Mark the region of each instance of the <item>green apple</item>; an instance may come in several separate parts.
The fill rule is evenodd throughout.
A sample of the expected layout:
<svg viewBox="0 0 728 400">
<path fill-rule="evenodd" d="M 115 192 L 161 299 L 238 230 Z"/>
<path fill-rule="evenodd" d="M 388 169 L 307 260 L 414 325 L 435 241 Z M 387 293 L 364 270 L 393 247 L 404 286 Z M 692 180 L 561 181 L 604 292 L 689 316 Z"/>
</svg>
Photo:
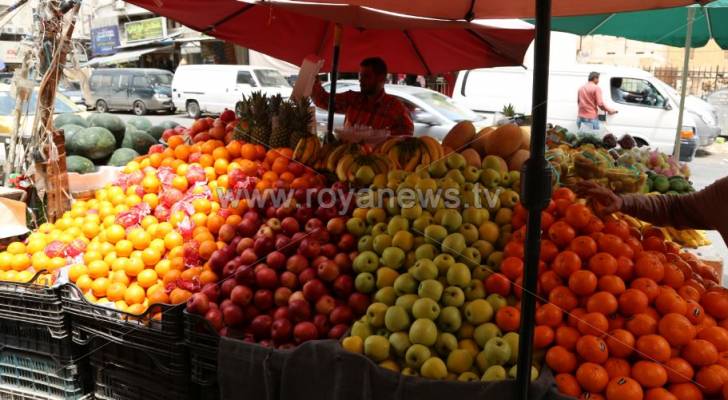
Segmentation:
<svg viewBox="0 0 728 400">
<path fill-rule="evenodd" d="M 416 262 L 418 261 L 417 259 L 414 251 L 409 251 L 405 253 L 405 256 L 404 265 L 407 270 L 409 270 L 409 268 L 413 267 Z"/>
<path fill-rule="evenodd" d="M 361 237 L 360 237 L 357 244 L 357 248 L 360 253 L 366 251 L 372 251 L 373 247 L 372 243 L 374 238 L 370 235 L 366 235 Z"/>
<path fill-rule="evenodd" d="M 475 224 L 467 223 L 463 223 L 457 231 L 464 236 L 467 245 L 471 245 L 477 241 L 479 237 L 479 233 L 478 229 Z"/>
<path fill-rule="evenodd" d="M 421 344 L 429 347 L 435 344 L 438 332 L 437 327 L 433 321 L 429 319 L 421 318 L 415 320 L 410 327 L 409 332 L 409 338 L 411 343 L 416 344 Z"/>
<path fill-rule="evenodd" d="M 493 316 L 493 310 L 490 304 L 485 300 L 481 298 L 469 302 L 465 304 L 464 313 L 465 318 L 473 325 L 479 325 L 490 321 Z M 474 281 L 482 284 L 480 281 Z"/>
<path fill-rule="evenodd" d="M 431 163 L 428 169 L 429 174 L 434 177 L 438 178 L 443 176 L 447 173 L 448 167 L 444 159 L 440 159 L 435 161 Z"/>
<path fill-rule="evenodd" d="M 387 338 L 377 335 L 372 335 L 367 337 L 364 341 L 364 353 L 370 358 L 377 362 L 382 361 L 388 358 L 390 349 L 390 344 Z"/>
<path fill-rule="evenodd" d="M 460 382 L 476 382 L 480 380 L 480 379 L 477 374 L 471 371 L 466 371 L 457 376 L 457 380 Z"/>
<path fill-rule="evenodd" d="M 418 287 L 418 283 L 409 273 L 405 273 L 398 276 L 395 281 L 393 286 L 398 296 L 401 296 L 405 294 L 412 294 L 416 293 Z"/>
<path fill-rule="evenodd" d="M 448 269 L 447 274 L 447 281 L 449 285 L 454 286 L 458 286 L 465 289 L 470 285 L 471 277 L 471 272 L 467 265 L 460 263 L 455 263 Z"/>
<path fill-rule="evenodd" d="M 410 319 L 408 314 L 406 310 L 402 307 L 394 305 L 387 308 L 384 321 L 386 327 L 389 331 L 394 332 L 403 331 L 408 329 L 410 324 Z"/>
<path fill-rule="evenodd" d="M 470 268 L 474 268 L 480 266 L 481 260 L 481 256 L 478 250 L 473 247 L 468 247 L 462 251 L 458 258 L 462 263 L 466 264 Z"/>
<path fill-rule="evenodd" d="M 371 273 L 377 270 L 379 266 L 379 258 L 377 254 L 372 251 L 363 251 L 357 255 L 352 264 L 353 270 L 356 272 L 367 272 Z"/>
<path fill-rule="evenodd" d="M 426 378 L 433 379 L 444 379 L 447 377 L 448 373 L 446 365 L 440 358 L 436 357 L 431 357 L 422 364 L 420 371 L 421 376 Z"/>
<path fill-rule="evenodd" d="M 373 249 L 377 254 L 381 255 L 386 248 L 392 246 L 392 237 L 387 234 L 381 234 L 374 236 L 372 244 Z"/>
<path fill-rule="evenodd" d="M 367 309 L 366 314 L 368 320 L 370 325 L 375 328 L 379 328 L 384 326 L 384 320 L 386 312 L 388 308 L 387 304 L 381 303 L 371 303 Z"/>
<path fill-rule="evenodd" d="M 455 209 L 444 209 L 439 223 L 445 227 L 449 233 L 455 232 L 461 227 L 462 223 L 462 217 L 459 211 Z M 437 214 L 436 217 L 437 220 Z"/>
<path fill-rule="evenodd" d="M 358 218 L 350 218 L 346 223 L 346 227 L 348 232 L 357 237 L 364 235 L 366 231 L 366 225 L 362 219 Z"/>
<path fill-rule="evenodd" d="M 381 263 L 386 266 L 391 268 L 396 269 L 400 268 L 404 263 L 406 254 L 402 249 L 395 247 L 387 247 L 382 253 L 381 259 Z"/>
<path fill-rule="evenodd" d="M 376 224 L 372 226 L 371 233 L 372 237 L 375 237 L 382 234 L 386 234 L 387 232 L 387 223 L 383 222 L 381 222 Z"/>
<path fill-rule="evenodd" d="M 481 259 L 485 259 L 486 258 L 494 251 L 494 247 L 493 244 L 484 240 L 476 240 L 472 245 L 472 247 L 476 248 L 479 252 Z"/>
<path fill-rule="evenodd" d="M 432 217 L 429 215 L 422 215 L 413 221 L 412 225 L 415 232 L 420 233 L 425 232 L 425 229 L 432 224 Z"/>
<path fill-rule="evenodd" d="M 441 253 L 434 258 L 433 261 L 436 265 L 438 269 L 440 276 L 445 276 L 450 267 L 455 264 L 455 260 L 453 256 L 449 254 L 445 253 Z"/>
<path fill-rule="evenodd" d="M 445 332 L 456 332 L 460 327 L 462 323 L 460 311 L 457 307 L 447 306 L 441 310 L 440 314 L 438 318 L 438 325 L 441 330 Z"/>
<path fill-rule="evenodd" d="M 437 280 L 433 279 L 428 279 L 420 282 L 418 289 L 418 295 L 422 298 L 429 298 L 435 301 L 439 301 L 442 295 L 443 291 L 443 284 Z"/>
<path fill-rule="evenodd" d="M 459 233 L 452 233 L 444 238 L 441 245 L 441 251 L 447 253 L 457 256 L 459 256 L 466 247 L 465 239 L 463 235 Z"/>
<path fill-rule="evenodd" d="M 472 224 L 479 227 L 481 223 L 485 221 L 482 220 L 482 214 L 480 213 L 478 208 L 470 206 L 462 210 L 463 224 Z"/>
<path fill-rule="evenodd" d="M 495 337 L 487 341 L 484 347 L 483 351 L 485 354 L 486 359 L 489 365 L 504 365 L 509 362 L 511 355 L 511 349 L 508 343 L 503 338 Z"/>
<path fill-rule="evenodd" d="M 413 266 L 409 272 L 414 278 L 420 281 L 437 278 L 438 274 L 438 268 L 432 260 L 428 259 L 420 259 L 415 262 Z"/>
<path fill-rule="evenodd" d="M 392 238 L 391 245 L 399 248 L 406 252 L 410 251 L 414 245 L 414 237 L 412 233 L 408 231 L 398 231 Z"/>
<path fill-rule="evenodd" d="M 405 354 L 405 362 L 408 366 L 412 368 L 419 369 L 424 362 L 431 357 L 431 353 L 428 347 L 420 344 L 412 344 L 407 350 Z"/>
<path fill-rule="evenodd" d="M 512 184 L 512 177 L 507 173 L 503 173 L 501 177 L 501 185 L 504 187 L 510 187 Z"/>
<path fill-rule="evenodd" d="M 518 333 L 512 332 L 504 334 L 503 339 L 508 343 L 511 350 L 511 356 L 509 362 L 510 364 L 514 364 L 517 362 L 519 349 L 519 337 Z"/>
<path fill-rule="evenodd" d="M 425 228 L 424 233 L 427 243 L 429 243 L 439 247 L 444 239 L 449 235 L 446 228 L 440 225 L 433 224 Z"/>
<path fill-rule="evenodd" d="M 499 197 L 501 202 L 502 207 L 513 208 L 519 201 L 519 194 L 512 190 L 509 189 L 502 191 Z"/>
<path fill-rule="evenodd" d="M 501 181 L 501 173 L 494 169 L 486 168 L 481 173 L 479 179 L 480 183 L 487 189 L 494 190 L 500 185 Z"/>
<path fill-rule="evenodd" d="M 404 357 L 404 356 L 411 345 L 407 332 L 394 332 L 388 337 L 390 344 L 390 349 L 396 356 L 400 357 Z"/>
<path fill-rule="evenodd" d="M 499 271 L 500 264 L 503 259 L 503 252 L 499 251 L 493 251 L 487 258 L 486 264 L 491 270 L 495 271 Z"/>
<path fill-rule="evenodd" d="M 419 376 L 418 372 L 414 369 L 410 367 L 406 367 L 401 370 L 401 374 L 405 376 Z"/>
<path fill-rule="evenodd" d="M 491 272 L 485 267 L 481 265 L 478 265 L 472 269 L 471 276 L 472 274 L 472 279 L 483 280 L 484 280 L 493 272 Z"/>
<path fill-rule="evenodd" d="M 495 337 L 500 337 L 502 333 L 501 333 L 500 329 L 496 324 L 489 322 L 477 326 L 474 331 L 473 335 L 476 342 L 482 349 L 487 342 L 491 339 Z"/>
<path fill-rule="evenodd" d="M 478 181 L 481 173 L 481 169 L 474 167 L 476 166 L 466 166 L 464 170 L 463 171 L 463 175 L 466 181 L 471 183 L 476 182 Z"/>
<path fill-rule="evenodd" d="M 486 294 L 483 282 L 474 278 L 470 283 L 470 284 L 465 290 L 465 296 L 467 301 L 473 301 L 479 299 L 485 299 Z"/>
<path fill-rule="evenodd" d="M 423 211 L 422 206 L 415 201 L 414 204 L 408 204 L 408 207 L 403 207 L 401 210 L 401 215 L 411 221 L 415 220 L 421 216 Z"/>
<path fill-rule="evenodd" d="M 463 174 L 460 170 L 456 169 L 452 169 L 446 174 L 445 178 L 447 178 L 455 182 L 458 186 L 462 186 L 465 182 L 465 178 Z"/>
<path fill-rule="evenodd" d="M 490 168 L 504 174 L 508 172 L 507 162 L 503 158 L 493 155 L 488 155 L 483 159 L 482 164 L 482 169 L 486 169 Z"/>
<path fill-rule="evenodd" d="M 387 232 L 390 236 L 394 236 L 397 232 L 402 231 L 409 231 L 409 220 L 399 215 L 394 215 L 389 221 L 387 228 Z"/>
<path fill-rule="evenodd" d="M 537 368 L 535 366 L 531 366 L 531 376 L 530 378 L 531 382 L 535 381 L 538 377 L 539 376 L 539 372 Z M 516 379 L 517 375 L 517 365 L 515 365 L 510 368 L 508 372 L 508 376 L 512 379 Z"/>
<path fill-rule="evenodd" d="M 438 336 L 437 340 L 434 346 L 435 350 L 443 357 L 447 357 L 452 351 L 458 348 L 458 341 L 456 337 L 451 333 L 445 332 L 441 332 Z"/>
<path fill-rule="evenodd" d="M 386 287 L 392 287 L 396 279 L 399 275 L 399 273 L 393 269 L 388 267 L 379 267 L 376 272 L 376 285 L 378 289 Z"/>
<path fill-rule="evenodd" d="M 488 382 L 499 381 L 504 381 L 507 377 L 507 373 L 504 367 L 500 365 L 494 365 L 487 368 L 480 381 Z"/>
<path fill-rule="evenodd" d="M 375 292 L 374 297 L 374 301 L 385 304 L 389 306 L 393 305 L 396 301 L 397 297 L 396 293 L 393 287 L 383 287 Z"/>
<path fill-rule="evenodd" d="M 511 208 L 503 207 L 497 211 L 494 220 L 495 223 L 500 226 L 506 225 L 511 223 L 512 219 L 513 212 Z"/>
<path fill-rule="evenodd" d="M 447 363 L 448 371 L 460 374 L 470 370 L 473 364 L 474 358 L 472 354 L 468 350 L 460 349 L 456 349 L 449 353 L 447 359 Z"/>
<path fill-rule="evenodd" d="M 374 225 L 378 223 L 385 222 L 386 220 L 386 211 L 381 208 L 372 208 L 367 211 L 366 216 L 366 222 L 370 225 Z"/>
<path fill-rule="evenodd" d="M 397 197 L 390 197 L 385 200 L 385 208 L 387 212 L 390 216 L 397 216 L 401 214 L 401 209 Z M 398 188 L 398 189 L 404 185 L 407 185 L 403 182 Z M 408 185 L 406 186 L 411 189 Z"/>
<path fill-rule="evenodd" d="M 403 307 L 408 313 L 412 314 L 413 304 L 420 298 L 415 294 L 404 294 L 397 297 L 395 301 L 395 305 Z"/>
<path fill-rule="evenodd" d="M 452 170 L 455 169 L 464 169 L 468 165 L 465 157 L 458 153 L 454 152 L 448 155 L 446 159 L 446 164 L 447 168 Z"/>
<path fill-rule="evenodd" d="M 434 259 L 437 252 L 437 250 L 433 244 L 425 243 L 418 246 L 415 251 L 415 257 L 417 260 L 426 259 L 430 260 Z"/>
<path fill-rule="evenodd" d="M 501 308 L 507 305 L 507 301 L 504 297 L 499 294 L 495 293 L 491 293 L 493 294 L 488 295 L 486 299 L 490 304 L 494 312 L 496 312 Z"/>
<path fill-rule="evenodd" d="M 443 303 L 447 306 L 459 307 L 463 305 L 465 300 L 465 295 L 462 289 L 456 286 L 448 286 L 443 293 Z"/>
<path fill-rule="evenodd" d="M 365 293 L 371 293 L 375 288 L 375 281 L 374 277 L 371 273 L 367 272 L 363 272 L 356 275 L 355 281 L 355 287 L 358 292 Z"/>
<path fill-rule="evenodd" d="M 437 302 L 429 298 L 420 298 L 413 303 L 411 310 L 412 314 L 415 319 L 424 319 L 435 320 L 439 316 L 440 312 L 440 307 Z"/>
<path fill-rule="evenodd" d="M 351 336 L 357 336 L 365 339 L 372 334 L 371 328 L 368 323 L 360 321 L 356 321 L 352 326 L 351 331 Z"/>
</svg>

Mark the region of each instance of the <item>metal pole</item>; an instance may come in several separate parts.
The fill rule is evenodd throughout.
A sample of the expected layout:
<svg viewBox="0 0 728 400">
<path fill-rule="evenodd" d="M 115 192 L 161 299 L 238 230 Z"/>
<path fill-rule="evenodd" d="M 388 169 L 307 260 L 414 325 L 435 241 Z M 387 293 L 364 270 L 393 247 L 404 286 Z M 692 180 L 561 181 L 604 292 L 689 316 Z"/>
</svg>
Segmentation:
<svg viewBox="0 0 728 400">
<path fill-rule="evenodd" d="M 330 142 L 334 140 L 333 131 L 335 104 L 336 90 L 339 59 L 342 30 L 342 26 L 336 23 L 334 33 L 334 40 L 333 55 L 331 73 L 331 82 L 330 86 L 328 110 L 327 131 L 326 142 Z"/>
<path fill-rule="evenodd" d="M 550 200 L 552 181 L 545 157 L 549 63 L 551 20 L 551 0 L 536 0 L 536 7 L 534 61 L 532 107 L 532 132 L 530 145 L 531 155 L 525 166 L 521 189 L 523 205 L 528 209 L 527 230 L 525 242 L 525 267 L 523 283 L 524 287 L 521 302 L 521 319 L 519 341 L 519 354 L 517 366 L 517 383 L 518 399 L 527 400 L 530 386 L 532 359 L 532 350 L 537 283 L 537 276 L 540 253 L 541 213 Z"/>
<path fill-rule="evenodd" d="M 695 7 L 688 7 L 687 22 L 685 43 L 684 52 L 684 58 L 681 85 L 681 94 L 678 117 L 678 121 L 676 129 L 676 133 L 673 156 L 676 160 L 679 160 L 680 153 L 681 135 L 683 122 L 685 102 L 687 87 L 687 81 L 690 55 L 692 38 L 693 24 L 695 12 Z"/>
</svg>

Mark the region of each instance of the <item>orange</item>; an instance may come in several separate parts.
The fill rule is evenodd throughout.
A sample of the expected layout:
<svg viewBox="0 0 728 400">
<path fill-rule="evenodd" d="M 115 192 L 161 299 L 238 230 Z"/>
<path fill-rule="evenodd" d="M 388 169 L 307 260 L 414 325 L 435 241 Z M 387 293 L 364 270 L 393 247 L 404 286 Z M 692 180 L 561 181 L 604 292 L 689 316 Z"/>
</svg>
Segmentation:
<svg viewBox="0 0 728 400">
<path fill-rule="evenodd" d="M 124 271 L 128 265 L 129 261 L 127 257 L 117 257 L 111 264 L 111 271 Z"/>
<path fill-rule="evenodd" d="M 124 271 L 126 275 L 134 277 L 144 270 L 144 261 L 139 258 L 134 257 L 129 259 L 128 267 Z"/>
<path fill-rule="evenodd" d="M 207 283 L 214 283 L 218 281 L 217 273 L 216 275 L 212 270 L 206 269 L 200 273 L 199 279 L 201 284 L 203 285 Z"/>
<path fill-rule="evenodd" d="M 171 264 L 170 260 L 166 259 L 162 259 L 164 260 L 160 260 L 154 267 L 154 270 L 157 272 L 158 276 L 163 277 L 171 270 Z"/>
<path fill-rule="evenodd" d="M 184 144 L 180 144 L 174 148 L 174 155 L 177 160 L 186 161 L 188 158 L 190 154 L 190 149 L 188 145 Z"/>
<path fill-rule="evenodd" d="M 207 215 L 203 213 L 199 212 L 197 212 L 190 217 L 191 220 L 196 227 L 205 227 L 207 222 Z"/>
<path fill-rule="evenodd" d="M 105 229 L 106 239 L 110 242 L 114 244 L 123 239 L 126 235 L 125 229 L 120 225 L 114 224 Z"/>
<path fill-rule="evenodd" d="M 169 296 L 171 304 L 180 304 L 186 302 L 192 295 L 192 293 L 186 290 L 178 288 L 174 288 L 176 289 L 173 289 Z"/>
<path fill-rule="evenodd" d="M 254 160 L 257 158 L 257 154 L 256 150 L 255 145 L 248 143 L 241 145 L 241 147 L 240 156 L 245 159 L 248 160 Z"/>
<path fill-rule="evenodd" d="M 267 171 L 263 173 L 262 178 L 265 181 L 273 182 L 277 180 L 278 180 L 278 175 L 276 172 L 272 171 Z"/>
<path fill-rule="evenodd" d="M 142 260 L 146 266 L 152 266 L 156 265 L 156 263 L 160 261 L 162 254 L 156 250 L 151 248 L 147 248 L 142 251 Z"/>
<path fill-rule="evenodd" d="M 141 182 L 142 187 L 146 193 L 157 193 L 160 187 L 160 181 L 156 176 L 152 175 L 146 175 Z"/>
<path fill-rule="evenodd" d="M 126 310 L 127 313 L 135 315 L 139 315 L 143 314 L 146 310 L 147 308 L 145 305 L 141 304 L 131 304 Z"/>
<path fill-rule="evenodd" d="M 137 228 L 129 232 L 128 238 L 132 243 L 135 249 L 140 250 L 144 249 L 148 247 L 152 239 L 151 235 L 144 230 L 145 229 Z"/>
<path fill-rule="evenodd" d="M 209 213 L 211 208 L 211 204 L 209 200 L 204 198 L 200 198 L 192 200 L 192 205 L 196 212 L 205 213 L 205 214 Z"/>
<path fill-rule="evenodd" d="M 147 298 L 150 304 L 169 304 L 169 297 L 163 288 L 158 289 L 154 290 L 150 293 L 147 294 Z"/>
<path fill-rule="evenodd" d="M 135 284 L 130 286 L 126 289 L 124 295 L 124 299 L 127 304 L 131 305 L 135 304 L 139 304 L 143 302 L 145 298 L 145 290 L 140 286 Z"/>
<path fill-rule="evenodd" d="M 211 167 L 214 163 L 215 159 L 209 154 L 202 154 L 199 159 L 198 162 L 203 168 L 207 167 Z"/>
<path fill-rule="evenodd" d="M 125 284 L 121 282 L 113 282 L 108 286 L 106 292 L 106 296 L 110 301 L 114 301 L 123 300 L 125 292 L 127 288 Z"/>
<path fill-rule="evenodd" d="M 206 225 L 209 231 L 214 234 L 217 234 L 220 228 L 225 222 L 225 218 L 217 214 L 213 214 L 213 215 L 208 216 Z"/>
<path fill-rule="evenodd" d="M 130 283 L 130 279 L 129 278 L 123 270 L 119 270 L 117 271 L 113 271 L 110 276 L 112 283 L 122 283 L 126 286 Z"/>
<path fill-rule="evenodd" d="M 182 272 L 181 277 L 181 279 L 186 280 L 192 281 L 194 277 L 198 277 L 200 275 L 202 268 L 200 267 L 191 267 Z"/>
<path fill-rule="evenodd" d="M 244 146 L 240 141 L 234 140 L 228 143 L 225 147 L 228 152 L 230 157 L 235 158 L 240 156 L 242 151 L 242 147 Z M 254 152 L 254 147 L 253 150 Z"/>
<path fill-rule="evenodd" d="M 561 346 L 554 346 L 547 351 L 545 357 L 546 364 L 554 371 L 557 373 L 570 373 L 576 369 L 577 363 L 577 359 L 575 355 Z"/>
<path fill-rule="evenodd" d="M 198 250 L 200 255 L 204 260 L 208 260 L 211 256 L 213 252 L 217 250 L 217 246 L 215 242 L 213 241 L 205 241 L 200 243 L 199 250 Z"/>
<path fill-rule="evenodd" d="M 25 254 L 26 252 L 26 247 L 24 243 L 20 242 L 13 242 L 8 245 L 7 250 L 10 254 L 16 255 L 21 254 Z"/>
<path fill-rule="evenodd" d="M 76 282 L 80 276 L 84 275 L 88 273 L 88 269 L 86 265 L 80 264 L 74 264 L 69 267 L 68 274 L 69 279 L 73 282 Z"/>
<path fill-rule="evenodd" d="M 179 232 L 175 231 L 171 231 L 165 235 L 164 240 L 165 245 L 168 250 L 170 250 L 176 247 L 183 245 L 184 241 L 183 237 Z"/>
<path fill-rule="evenodd" d="M 91 287 L 93 294 L 97 297 L 106 297 L 107 288 L 109 287 L 110 283 L 109 279 L 105 277 L 101 277 L 94 280 Z"/>
<path fill-rule="evenodd" d="M 94 260 L 88 264 L 88 273 L 91 278 L 96 279 L 102 277 L 107 277 L 110 269 L 108 265 L 104 261 L 100 260 Z"/>
<path fill-rule="evenodd" d="M 155 284 L 157 281 L 158 276 L 156 271 L 152 269 L 146 269 L 142 271 L 137 275 L 137 283 L 142 287 L 146 289 Z"/>
<path fill-rule="evenodd" d="M 224 147 L 218 147 L 213 150 L 212 155 L 216 160 L 226 160 L 226 161 L 230 159 L 230 156 L 228 150 Z"/>
<path fill-rule="evenodd" d="M 166 273 L 163 278 L 163 280 L 164 284 L 168 284 L 175 281 L 180 278 L 181 274 L 181 270 L 176 269 L 172 269 Z"/>
<path fill-rule="evenodd" d="M 103 259 L 102 255 L 97 251 L 88 251 L 83 255 L 83 259 L 86 264 L 88 264 L 94 261 Z"/>
<path fill-rule="evenodd" d="M 177 189 L 181 191 L 186 191 L 188 187 L 188 183 L 187 179 L 183 176 L 175 176 L 172 180 L 172 186 Z"/>
</svg>

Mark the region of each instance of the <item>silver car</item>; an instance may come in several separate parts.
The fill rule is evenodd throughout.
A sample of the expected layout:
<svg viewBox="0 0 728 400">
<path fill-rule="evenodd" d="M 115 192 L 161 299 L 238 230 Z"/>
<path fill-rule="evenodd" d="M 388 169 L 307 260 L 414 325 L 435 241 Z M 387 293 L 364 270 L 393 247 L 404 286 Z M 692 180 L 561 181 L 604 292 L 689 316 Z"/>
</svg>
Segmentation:
<svg viewBox="0 0 728 400">
<path fill-rule="evenodd" d="M 386 84 L 385 93 L 396 97 L 410 110 L 414 125 L 414 136 L 421 136 L 427 135 L 441 141 L 454 125 L 461 121 L 468 120 L 472 121 L 477 129 L 487 126 L 488 122 L 481 116 L 466 107 L 459 104 L 449 97 L 438 92 L 421 87 Z M 359 82 L 354 80 L 341 80 L 337 82 L 336 92 L 341 93 L 348 91 L 359 91 Z M 318 125 L 325 127 L 327 123 L 328 113 L 325 109 L 316 108 L 316 117 Z M 334 117 L 334 128 L 344 126 L 345 115 L 336 113 Z M 323 84 L 325 90 L 329 91 L 330 83 Z"/>
</svg>

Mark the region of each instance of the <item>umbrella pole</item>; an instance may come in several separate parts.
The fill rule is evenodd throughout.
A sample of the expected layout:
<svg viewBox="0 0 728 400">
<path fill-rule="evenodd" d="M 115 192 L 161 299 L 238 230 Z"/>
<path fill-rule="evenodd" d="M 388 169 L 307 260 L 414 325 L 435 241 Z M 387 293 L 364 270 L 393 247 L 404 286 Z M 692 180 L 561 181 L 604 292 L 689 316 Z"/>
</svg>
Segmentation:
<svg viewBox="0 0 728 400">
<path fill-rule="evenodd" d="M 673 157 L 678 161 L 680 154 L 681 136 L 684 114 L 685 101 L 687 88 L 687 81 L 692 38 L 693 24 L 695 12 L 695 7 L 688 7 L 687 22 L 685 43 L 683 68 L 681 80 L 681 93 L 675 141 L 673 153 Z"/>
<path fill-rule="evenodd" d="M 548 205 L 551 195 L 552 185 L 551 172 L 545 159 L 548 85 L 551 19 L 551 0 L 535 0 L 536 7 L 533 84 L 532 105 L 532 133 L 530 143 L 531 156 L 524 167 L 521 192 L 522 202 L 528 211 L 527 228 L 525 243 L 525 266 L 521 304 L 521 316 L 516 384 L 518 393 L 518 399 L 527 400 L 529 391 L 531 375 L 533 337 L 538 267 L 540 254 L 541 212 Z"/>
<path fill-rule="evenodd" d="M 328 109 L 327 129 L 327 133 L 325 142 L 329 143 L 334 140 L 333 131 L 335 104 L 336 90 L 340 49 L 342 30 L 342 26 L 336 23 L 334 33 L 334 38 L 333 55 L 331 73 L 331 79 Z"/>
</svg>

